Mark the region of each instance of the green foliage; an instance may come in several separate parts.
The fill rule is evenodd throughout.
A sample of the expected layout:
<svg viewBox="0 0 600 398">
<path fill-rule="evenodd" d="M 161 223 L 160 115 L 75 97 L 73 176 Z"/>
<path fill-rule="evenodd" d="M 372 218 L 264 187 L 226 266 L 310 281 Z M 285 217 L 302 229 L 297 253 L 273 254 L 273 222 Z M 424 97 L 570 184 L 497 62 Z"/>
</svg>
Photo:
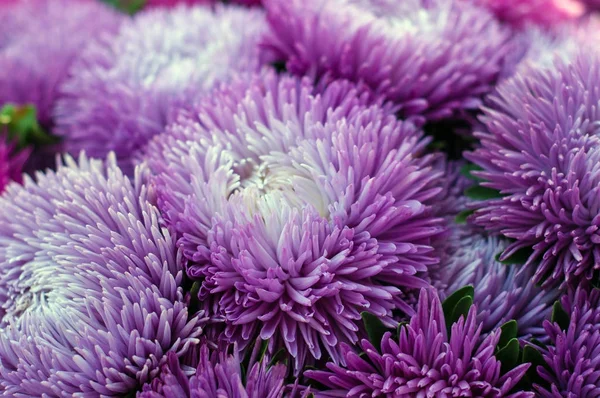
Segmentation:
<svg viewBox="0 0 600 398">
<path fill-rule="evenodd" d="M 465 196 L 471 199 L 480 201 L 492 199 L 501 198 L 502 194 L 497 190 L 479 185 L 475 185 L 468 188 L 464 191 Z"/>
<path fill-rule="evenodd" d="M 470 308 L 473 303 L 474 293 L 474 288 L 471 284 L 456 291 L 447 298 L 442 304 L 443 313 L 444 313 L 447 330 L 450 331 L 452 324 L 456 322 L 462 316 L 466 317 Z"/>
<path fill-rule="evenodd" d="M 472 164 L 467 164 L 462 167 L 461 166 L 460 172 L 463 176 L 472 180 L 479 181 L 483 181 L 482 179 L 472 174 L 473 171 L 480 171 L 484 170 L 480 167 L 476 165 Z"/>
<path fill-rule="evenodd" d="M 551 321 L 558 324 L 562 330 L 567 330 L 569 326 L 570 320 L 569 314 L 566 312 L 559 301 L 556 301 L 553 306 L 553 309 L 551 317 Z"/>
<path fill-rule="evenodd" d="M 9 138 L 14 141 L 19 149 L 34 146 L 41 146 L 56 143 L 57 139 L 44 131 L 40 125 L 37 118 L 37 109 L 32 105 L 17 106 L 12 104 L 6 104 L 0 110 L 0 132 L 4 127 L 8 133 Z"/>
<path fill-rule="evenodd" d="M 506 265 L 521 265 L 526 263 L 529 258 L 533 253 L 533 249 L 529 247 L 524 247 L 514 252 L 513 254 L 506 258 L 502 259 L 503 252 L 496 255 L 496 261 Z"/>
<path fill-rule="evenodd" d="M 373 344 L 374 347 L 378 348 L 380 347 L 382 338 L 385 333 L 389 331 L 388 329 L 381 321 L 378 317 L 370 313 L 366 312 L 362 312 L 361 315 L 364 326 L 368 336 L 369 341 Z"/>
<path fill-rule="evenodd" d="M 455 218 L 455 223 L 460 224 L 465 224 L 467 220 L 468 217 L 472 215 L 475 211 L 473 210 L 463 210 L 465 211 L 461 211 Z"/>
<path fill-rule="evenodd" d="M 101 0 L 105 3 L 127 14 L 132 15 L 136 13 L 142 9 L 145 5 L 147 0 Z"/>
</svg>

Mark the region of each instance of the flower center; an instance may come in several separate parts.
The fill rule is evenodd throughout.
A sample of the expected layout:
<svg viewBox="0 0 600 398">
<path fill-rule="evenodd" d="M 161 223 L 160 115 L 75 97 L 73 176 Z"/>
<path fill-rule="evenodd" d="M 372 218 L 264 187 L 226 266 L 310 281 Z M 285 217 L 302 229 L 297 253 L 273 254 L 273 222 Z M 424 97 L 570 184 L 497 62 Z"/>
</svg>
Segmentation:
<svg viewBox="0 0 600 398">
<path fill-rule="evenodd" d="M 242 159 L 234 164 L 234 171 L 240 178 L 239 188 L 232 193 L 243 196 L 245 200 L 255 201 L 256 207 L 251 213 L 255 215 L 258 210 L 262 215 L 263 211 L 272 212 L 274 206 L 280 207 L 284 204 L 291 208 L 302 210 L 308 205 L 313 207 L 323 218 L 329 216 L 328 204 L 324 199 L 318 186 L 307 172 L 291 164 L 284 164 L 271 157 L 265 157 L 259 162 L 251 158 Z"/>
</svg>

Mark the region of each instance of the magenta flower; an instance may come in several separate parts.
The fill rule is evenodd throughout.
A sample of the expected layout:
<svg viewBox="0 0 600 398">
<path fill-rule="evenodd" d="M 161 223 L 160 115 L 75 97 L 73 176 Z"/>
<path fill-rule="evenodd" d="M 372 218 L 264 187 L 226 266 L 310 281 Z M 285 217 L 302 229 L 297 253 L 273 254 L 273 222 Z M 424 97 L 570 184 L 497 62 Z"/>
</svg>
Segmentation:
<svg viewBox="0 0 600 398">
<path fill-rule="evenodd" d="M 155 183 L 166 224 L 177 233 L 179 246 L 190 261 L 188 276 L 202 281 L 201 300 L 215 300 L 215 313 L 226 321 L 226 337 L 244 344 L 258 336 L 269 341 L 271 350 L 284 346 L 295 360 L 295 371 L 300 369 L 306 358 L 321 358 L 324 350 L 337 361 L 342 360 L 338 343 L 358 341 L 360 311 L 369 311 L 393 326 L 392 310 L 413 311 L 401 298 L 404 289 L 425 287 L 427 267 L 438 262 L 430 242 L 443 231 L 441 220 L 432 215 L 430 204 L 439 193 L 440 171 L 432 167 L 433 156 L 420 157 L 428 141 L 421 140 L 421 132 L 408 122 L 401 122 L 377 105 L 366 106 L 372 99 L 347 82 L 335 82 L 319 94 L 308 81 L 270 74 L 241 81 L 211 93 L 189 117 L 183 116 L 149 147 L 148 160 L 157 177 Z"/>
<path fill-rule="evenodd" d="M 183 262 L 168 231 L 160 227 L 158 210 L 151 204 L 153 194 L 143 182 L 147 175 L 145 168 L 137 169 L 134 179 L 129 181 L 116 166 L 114 157 L 110 156 L 106 165 L 82 156 L 78 164 L 70 158 L 54 172 L 38 173 L 36 183 L 28 176 L 23 186 L 12 183 L 0 198 L 0 338 L 0 388 L 5 396 L 46 396 L 50 397 L 83 396 L 124 396 L 135 392 L 159 373 L 169 351 L 181 357 L 198 341 L 200 314 L 189 314 L 180 286 L 183 276 Z"/>
<path fill-rule="evenodd" d="M 89 0 L 20 0 L 7 5 L 4 0 L 0 6 L 0 107 L 8 103 L 19 105 L 35 104 L 40 122 L 48 127 L 52 121 L 52 109 L 58 97 L 58 87 L 67 77 L 70 66 L 86 44 L 95 37 L 108 36 L 116 33 L 123 17 L 99 1 Z"/>
<path fill-rule="evenodd" d="M 197 96 L 205 92 L 219 81 L 228 79 L 238 71 L 250 72 L 260 69 L 258 42 L 265 27 L 264 13 L 259 9 L 229 6 L 218 6 L 211 8 L 200 6 L 190 8 L 184 5 L 174 8 L 157 8 L 141 12 L 123 26 L 118 36 L 109 42 L 103 41 L 88 47 L 76 65 L 72 76 L 62 87 L 63 98 L 56 107 L 57 133 L 64 138 L 65 148 L 72 154 L 84 149 L 90 156 L 103 157 L 110 151 L 115 151 L 120 164 L 129 172 L 135 156 L 153 136 L 163 131 L 178 107 L 190 105 Z"/>
<path fill-rule="evenodd" d="M 446 328 L 446 323 L 440 300 L 434 292 L 423 289 L 420 295 L 417 312 L 407 325 L 401 326 L 398 339 L 394 339 L 389 332 L 384 335 L 380 347 L 376 347 L 366 340 L 361 340 L 360 347 L 365 355 L 360 355 L 350 346 L 342 344 L 346 365 L 342 366 L 332 363 L 327 363 L 327 370 L 306 371 L 305 375 L 325 386 L 327 390 L 316 393 L 317 397 L 390 397 L 394 396 L 435 397 L 465 396 L 480 397 L 503 397 L 518 398 L 533 397 L 534 393 L 523 391 L 509 393 L 523 376 L 530 364 L 522 364 L 501 375 L 501 363 L 494 355 L 494 350 L 499 341 L 500 333 L 497 329 L 481 342 L 480 335 L 482 326 L 476 322 L 476 307 L 472 306 L 466 318 L 462 317 L 452 325 L 449 334 Z"/>
<path fill-rule="evenodd" d="M 553 28 L 563 23 L 577 18 L 583 15 L 586 10 L 585 6 L 580 0 L 522 0 L 518 1 L 508 0 L 476 0 L 475 2 L 491 11 L 501 20 L 518 27 L 523 27 L 532 24 L 540 25 L 546 28 Z"/>
<path fill-rule="evenodd" d="M 564 320 L 564 324 L 546 321 L 545 327 L 551 342 L 550 346 L 543 350 L 544 366 L 538 366 L 537 370 L 544 384 L 535 386 L 541 398 L 590 398 L 600 396 L 600 292 L 596 289 L 587 294 L 584 289 L 578 289 L 575 293 L 571 293 L 562 299 L 563 310 L 570 319 Z"/>
<path fill-rule="evenodd" d="M 266 49 L 285 62 L 289 71 L 315 78 L 342 78 L 366 83 L 371 89 L 395 103 L 403 117 L 423 116 L 430 120 L 448 118 L 463 110 L 475 110 L 481 103 L 481 97 L 491 89 L 502 69 L 509 48 L 507 44 L 509 32 L 498 24 L 488 12 L 469 3 L 458 0 L 285 0 L 267 0 L 265 4 L 271 29 L 265 43 Z"/>
<path fill-rule="evenodd" d="M 163 365 L 160 376 L 153 381 L 151 385 L 146 385 L 143 392 L 137 396 L 141 398 L 169 398 L 173 397 L 184 398 L 216 397 L 239 398 L 283 398 L 285 385 L 284 380 L 288 370 L 284 364 L 269 365 L 268 357 L 258 361 L 254 358 L 250 360 L 247 371 L 242 370 L 242 361 L 239 352 L 234 345 L 232 355 L 228 349 L 211 349 L 208 344 L 203 344 L 194 350 L 197 364 L 194 374 L 190 377 L 185 374 L 177 356 L 170 352 L 168 362 Z"/>
</svg>

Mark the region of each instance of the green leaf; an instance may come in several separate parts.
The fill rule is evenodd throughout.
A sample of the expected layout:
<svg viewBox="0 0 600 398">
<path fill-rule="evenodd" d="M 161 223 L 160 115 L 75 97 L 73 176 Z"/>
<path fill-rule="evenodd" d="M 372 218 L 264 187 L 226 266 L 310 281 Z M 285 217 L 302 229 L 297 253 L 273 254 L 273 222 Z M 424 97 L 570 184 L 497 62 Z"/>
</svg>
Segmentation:
<svg viewBox="0 0 600 398">
<path fill-rule="evenodd" d="M 500 191 L 490 188 L 479 185 L 475 185 L 468 188 L 464 191 L 465 196 L 471 199 L 476 200 L 485 200 L 498 198 L 502 198 Z"/>
<path fill-rule="evenodd" d="M 567 330 L 569 326 L 570 320 L 569 314 L 566 312 L 559 301 L 556 301 L 554 304 L 552 313 L 551 317 L 551 321 L 556 323 L 560 326 L 562 330 Z"/>
<path fill-rule="evenodd" d="M 465 224 L 467 220 L 468 217 L 472 215 L 475 211 L 476 210 L 463 210 L 465 211 L 461 211 L 455 218 L 455 223 L 458 224 Z"/>
<path fill-rule="evenodd" d="M 261 344 L 260 351 L 259 353 L 257 362 L 262 362 L 267 351 L 268 347 L 269 340 L 262 340 L 261 338 Z"/>
<path fill-rule="evenodd" d="M 287 352 L 285 348 L 282 348 L 276 352 L 271 359 L 268 365 L 268 369 L 278 363 L 286 363 L 287 361 L 287 355 L 286 357 Z"/>
<path fill-rule="evenodd" d="M 529 258 L 533 253 L 533 249 L 529 247 L 525 247 L 518 250 L 508 257 L 508 258 L 501 260 L 503 253 L 498 253 L 495 260 L 505 265 L 521 265 L 526 263 Z"/>
<path fill-rule="evenodd" d="M 469 310 L 473 303 L 473 297 L 469 296 L 466 296 L 459 300 L 459 301 L 454 308 L 450 317 L 445 319 L 448 332 L 450 332 L 452 324 L 456 323 L 462 315 L 466 320 Z"/>
<path fill-rule="evenodd" d="M 189 315 L 190 314 L 196 314 L 200 309 L 200 300 L 198 296 L 201 284 L 201 283 L 197 281 L 192 284 L 190 291 Z"/>
<path fill-rule="evenodd" d="M 517 337 L 518 330 L 518 326 L 516 320 L 511 320 L 501 325 L 501 333 L 499 341 L 497 346 L 502 348 L 506 346 L 511 340 Z"/>
<path fill-rule="evenodd" d="M 381 344 L 382 337 L 388 330 L 378 317 L 370 313 L 366 312 L 361 313 L 362 320 L 368 336 L 369 341 L 376 347 L 379 348 Z"/>
<path fill-rule="evenodd" d="M 495 354 L 496 359 L 501 362 L 501 373 L 503 374 L 511 370 L 517 365 L 519 361 L 520 351 L 520 347 L 518 339 L 513 338 L 502 348 Z"/>
<path fill-rule="evenodd" d="M 16 141 L 18 147 L 21 149 L 28 146 L 37 146 L 50 144 L 58 142 L 57 138 L 46 133 L 41 127 L 38 122 L 36 108 L 32 105 L 16 106 L 12 104 L 7 104 L 0 109 L 0 127 L 5 126 L 8 131 L 10 139 Z"/>
<path fill-rule="evenodd" d="M 484 169 L 474 164 L 469 164 L 471 163 L 464 165 L 460 170 L 461 175 L 472 180 L 479 181 L 483 181 L 482 179 L 472 174 L 473 171 L 481 171 Z"/>
<path fill-rule="evenodd" d="M 397 329 L 396 328 L 396 333 L 395 337 L 398 338 L 399 338 L 400 334 L 401 331 L 404 326 L 409 324 L 409 322 L 405 321 L 399 323 Z"/>
<path fill-rule="evenodd" d="M 522 357 L 522 363 L 530 363 L 531 365 L 526 372 L 523 382 L 527 383 L 528 387 L 534 384 L 543 385 L 548 383 L 538 375 L 537 366 L 548 367 L 541 353 L 534 347 L 530 345 L 526 345 L 523 350 Z"/>
<path fill-rule="evenodd" d="M 442 308 L 446 319 L 452 316 L 454 309 L 460 300 L 465 297 L 469 297 L 474 298 L 474 288 L 471 284 L 461 288 L 457 290 L 444 300 L 442 304 Z"/>
<path fill-rule="evenodd" d="M 119 10 L 128 14 L 132 15 L 141 10 L 146 4 L 146 0 L 101 0 L 105 3 Z"/>
</svg>

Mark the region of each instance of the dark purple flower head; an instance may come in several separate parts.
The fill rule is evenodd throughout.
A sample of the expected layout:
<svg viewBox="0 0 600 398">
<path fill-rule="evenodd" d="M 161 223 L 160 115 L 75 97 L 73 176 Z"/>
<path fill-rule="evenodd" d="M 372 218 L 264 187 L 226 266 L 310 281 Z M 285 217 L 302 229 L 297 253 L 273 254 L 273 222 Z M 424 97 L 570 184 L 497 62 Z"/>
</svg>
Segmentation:
<svg viewBox="0 0 600 398">
<path fill-rule="evenodd" d="M 287 63 L 288 71 L 313 77 L 325 76 L 364 82 L 375 91 L 398 105 L 402 116 L 424 116 L 430 120 L 446 118 L 460 110 L 477 108 L 481 103 L 480 98 L 490 90 L 501 70 L 508 49 L 507 42 L 509 33 L 495 21 L 491 14 L 469 2 L 450 0 L 269 0 L 265 3 L 272 32 L 266 38 L 265 48 Z"/>
<path fill-rule="evenodd" d="M 580 53 L 570 64 L 558 60 L 554 68 L 545 70 L 530 69 L 503 84 L 493 97 L 483 119 L 488 131 L 475 134 L 481 139 L 481 147 L 466 156 L 484 170 L 477 174 L 487 182 L 481 184 L 499 192 L 498 197 L 479 202 L 474 221 L 494 233 L 500 233 L 515 240 L 507 249 L 504 259 L 521 248 L 533 248 L 533 252 L 525 265 L 536 268 L 533 281 L 538 282 L 548 277 L 546 283 L 591 279 L 600 265 L 600 138 L 597 130 L 600 119 L 600 63 L 597 55 L 592 51 Z"/>
<path fill-rule="evenodd" d="M 542 351 L 546 366 L 537 366 L 538 373 L 545 382 L 550 385 L 536 386 L 540 397 L 547 398 L 590 398 L 600 396 L 600 292 L 596 289 L 588 293 L 582 289 L 578 289 L 575 293 L 569 294 L 562 299 L 562 306 L 570 316 L 568 325 L 562 325 L 548 321 L 544 325 L 552 344 Z"/>
<path fill-rule="evenodd" d="M 309 81 L 268 74 L 215 91 L 187 118 L 183 116 L 150 146 L 148 157 L 156 178 L 160 207 L 170 228 L 177 232 L 179 245 L 190 262 L 187 275 L 202 281 L 201 297 L 218 303 L 217 314 L 223 317 L 227 325 L 226 336 L 243 343 L 258 336 L 270 340 L 272 350 L 283 345 L 296 360 L 295 369 L 299 371 L 306 358 L 321 358 L 323 348 L 337 361 L 341 360 L 339 342 L 357 342 L 360 311 L 369 311 L 393 326 L 392 310 L 413 311 L 402 299 L 403 289 L 423 287 L 428 266 L 438 262 L 430 243 L 443 229 L 441 221 L 432 215 L 430 204 L 439 192 L 440 171 L 432 167 L 434 156 L 419 157 L 427 143 L 413 124 L 400 122 L 379 106 L 365 106 L 372 99 L 360 94 L 350 82 L 335 82 L 318 95 Z"/>
<path fill-rule="evenodd" d="M 360 355 L 347 345 L 343 344 L 343 354 L 346 360 L 346 367 L 330 363 L 325 371 L 307 371 L 304 375 L 323 384 L 328 390 L 318 393 L 316 397 L 390 397 L 394 396 L 415 397 L 505 397 L 518 398 L 533 397 L 533 393 L 523 392 L 509 393 L 523 376 L 529 365 L 523 364 L 501 375 L 501 363 L 493 354 L 500 337 L 498 329 L 481 341 L 480 336 L 482 326 L 476 322 L 476 308 L 472 306 L 466 318 L 462 317 L 452 325 L 449 336 L 441 304 L 435 292 L 422 289 L 417 311 L 408 324 L 401 327 L 398 340 L 394 339 L 389 332 L 384 335 L 379 349 L 366 340 L 362 340 L 360 346 L 366 355 Z"/>
<path fill-rule="evenodd" d="M 160 227 L 158 210 L 149 202 L 153 195 L 143 183 L 147 174 L 144 168 L 137 168 L 134 180 L 130 181 L 116 166 L 114 157 L 110 156 L 106 165 L 82 156 L 78 164 L 70 158 L 56 172 L 38 173 L 36 183 L 28 177 L 23 186 L 12 183 L 0 199 L 0 345 L 0 388 L 6 396 L 122 396 L 134 392 L 159 372 L 168 352 L 183 356 L 191 345 L 198 343 L 199 315 L 189 314 L 180 286 L 183 275 L 183 263 L 168 232 Z"/>
<path fill-rule="evenodd" d="M 57 133 L 64 138 L 67 151 L 77 153 L 83 149 L 91 156 L 104 157 L 110 150 L 114 150 L 120 163 L 129 171 L 133 156 L 155 135 L 163 131 L 170 118 L 173 109 L 193 101 L 195 97 L 212 87 L 216 82 L 229 79 L 232 74 L 241 71 L 251 72 L 260 69 L 258 42 L 265 27 L 265 19 L 263 10 L 232 6 L 190 7 L 184 5 L 173 8 L 157 8 L 141 12 L 123 26 L 118 36 L 110 42 L 103 41 L 88 47 L 73 69 L 73 75 L 62 87 L 64 97 L 56 107 Z"/>
<path fill-rule="evenodd" d="M 251 360 L 246 371 L 242 370 L 242 363 L 239 351 L 234 345 L 231 355 L 228 349 L 221 349 L 209 348 L 209 344 L 203 344 L 193 350 L 197 352 L 197 366 L 192 376 L 186 375 L 176 355 L 170 353 L 168 360 L 162 368 L 161 375 L 154 380 L 152 384 L 144 387 L 144 392 L 138 394 L 138 398 L 204 398 L 218 397 L 233 398 L 279 398 L 283 397 L 285 385 L 284 381 L 287 373 L 287 367 L 282 364 L 276 364 L 270 365 L 268 357 L 261 360 Z"/>
<path fill-rule="evenodd" d="M 2 193 L 7 185 L 12 181 L 22 182 L 22 172 L 24 164 L 27 159 L 29 152 L 25 150 L 23 151 L 17 151 L 13 143 L 9 142 L 7 138 L 0 132 L 0 193 Z"/>
<path fill-rule="evenodd" d="M 528 269 L 520 272 L 516 266 L 504 264 L 496 260 L 496 256 L 508 246 L 506 242 L 496 237 L 487 237 L 479 234 L 467 226 L 452 226 L 453 236 L 448 240 L 452 243 L 453 251 L 440 262 L 439 278 L 432 283 L 441 290 L 441 297 L 444 298 L 466 285 L 473 285 L 475 290 L 474 303 L 478 309 L 477 320 L 482 326 L 482 334 L 486 335 L 512 319 L 516 320 L 518 325 L 518 337 L 522 339 L 538 338 L 543 339 L 545 335 L 543 324 L 544 320 L 549 318 L 552 306 L 558 295 L 556 290 L 545 291 L 535 286 L 531 281 L 532 272 Z"/>
<path fill-rule="evenodd" d="M 68 70 L 74 59 L 91 39 L 99 36 L 115 34 L 123 17 L 99 1 L 89 0 L 20 0 L 8 5 L 0 4 L 0 107 L 8 102 L 19 105 L 32 104 L 36 106 L 41 123 L 48 125 L 51 121 L 52 108 L 58 96 L 58 87 L 68 75 Z"/>
</svg>

